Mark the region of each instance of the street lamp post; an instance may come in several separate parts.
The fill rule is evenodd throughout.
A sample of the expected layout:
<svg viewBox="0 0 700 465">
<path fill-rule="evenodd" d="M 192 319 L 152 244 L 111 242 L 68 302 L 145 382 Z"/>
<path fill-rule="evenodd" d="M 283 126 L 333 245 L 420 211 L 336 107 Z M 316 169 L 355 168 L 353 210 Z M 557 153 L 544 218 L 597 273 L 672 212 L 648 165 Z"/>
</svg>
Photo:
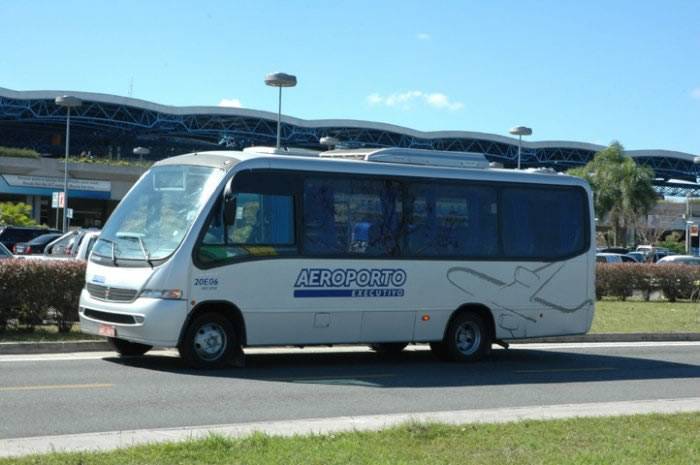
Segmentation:
<svg viewBox="0 0 700 465">
<path fill-rule="evenodd" d="M 278 115 L 277 128 L 276 149 L 280 150 L 281 123 L 281 113 L 282 91 L 282 87 L 293 87 L 297 85 L 297 80 L 295 76 L 280 72 L 276 72 L 267 75 L 264 81 L 266 85 L 280 88 L 279 89 L 279 94 Z"/>
<path fill-rule="evenodd" d="M 521 146 L 522 136 L 528 136 L 532 134 L 532 129 L 528 127 L 522 126 L 518 126 L 510 129 L 509 132 L 512 135 L 519 135 L 518 153 L 517 164 L 517 169 L 520 170 L 521 168 Z"/>
<path fill-rule="evenodd" d="M 66 107 L 67 111 L 66 128 L 65 159 L 64 175 L 63 210 L 63 225 L 62 229 L 64 233 L 67 232 L 67 220 L 68 198 L 68 165 L 70 133 L 70 111 L 72 107 L 78 107 L 82 104 L 82 100 L 73 96 L 65 95 L 63 96 L 59 96 L 55 98 L 55 104 L 60 107 Z"/>
<path fill-rule="evenodd" d="M 690 204 L 691 194 L 687 192 L 686 197 L 686 203 L 685 226 L 685 249 L 686 255 L 690 255 L 690 245 L 691 247 L 690 232 L 692 223 L 691 219 L 690 210 Z"/>
<path fill-rule="evenodd" d="M 139 156 L 139 162 L 143 162 L 143 156 L 148 155 L 150 154 L 150 150 L 147 148 L 141 147 L 137 147 L 133 149 L 133 154 Z"/>
</svg>

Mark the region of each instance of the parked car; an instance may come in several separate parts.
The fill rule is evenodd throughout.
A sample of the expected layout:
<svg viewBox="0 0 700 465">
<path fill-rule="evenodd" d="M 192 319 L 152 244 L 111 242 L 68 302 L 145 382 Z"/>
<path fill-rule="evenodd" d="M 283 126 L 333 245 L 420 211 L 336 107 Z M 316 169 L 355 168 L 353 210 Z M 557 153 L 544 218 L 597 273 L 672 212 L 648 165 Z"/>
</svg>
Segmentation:
<svg viewBox="0 0 700 465">
<path fill-rule="evenodd" d="M 74 257 L 74 250 L 76 253 L 84 237 L 88 232 L 99 231 L 95 229 L 78 229 L 66 233 L 47 245 L 45 251 L 45 255 L 56 257 Z"/>
<path fill-rule="evenodd" d="M 598 252 L 603 253 L 612 253 L 624 255 L 629 253 L 630 252 L 627 248 L 617 247 L 607 247 L 609 248 L 604 248 Z"/>
<path fill-rule="evenodd" d="M 1 243 L 0 244 L 0 259 L 4 259 L 13 258 L 13 254 Z"/>
<path fill-rule="evenodd" d="M 641 252 L 633 251 L 635 252 L 630 252 L 624 256 L 629 257 L 640 263 L 642 263 L 646 262 L 647 255 Z"/>
<path fill-rule="evenodd" d="M 27 242 L 22 242 L 15 244 L 12 251 L 15 255 L 20 255 L 43 254 L 47 245 L 55 239 L 61 236 L 61 233 L 55 232 L 57 233 L 49 233 L 38 236 Z"/>
<path fill-rule="evenodd" d="M 48 233 L 60 233 L 60 231 L 45 228 L 37 227 L 2 226 L 0 226 L 0 242 L 11 251 L 17 243 L 27 242 L 41 235 Z"/>
<path fill-rule="evenodd" d="M 635 250 L 636 252 L 640 252 L 648 254 L 650 253 L 653 248 L 656 253 L 668 254 L 672 253 L 671 252 L 670 249 L 661 247 L 656 247 L 649 245 L 639 245 Z"/>
<path fill-rule="evenodd" d="M 84 234 L 80 242 L 79 246 L 74 248 L 72 252 L 72 258 L 87 260 L 89 257 L 91 251 L 101 232 L 102 231 L 96 230 L 94 231 L 89 231 Z"/>
<path fill-rule="evenodd" d="M 648 252 L 635 251 L 629 253 L 625 255 L 634 259 L 641 263 L 655 263 L 664 257 L 670 255 L 670 253 L 664 252 L 656 252 L 653 256 Z"/>
<path fill-rule="evenodd" d="M 613 253 L 596 253 L 596 263 L 623 263 L 622 255 Z"/>
<path fill-rule="evenodd" d="M 658 260 L 657 264 L 675 264 L 696 265 L 700 265 L 700 257 L 685 255 L 668 255 Z"/>
</svg>

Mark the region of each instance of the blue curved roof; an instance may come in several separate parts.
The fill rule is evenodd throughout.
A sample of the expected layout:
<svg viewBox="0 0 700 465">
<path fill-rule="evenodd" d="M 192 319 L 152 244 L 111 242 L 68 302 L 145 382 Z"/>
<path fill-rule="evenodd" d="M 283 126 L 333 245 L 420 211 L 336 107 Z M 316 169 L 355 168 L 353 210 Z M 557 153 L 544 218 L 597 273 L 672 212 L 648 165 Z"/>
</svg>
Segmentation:
<svg viewBox="0 0 700 465">
<path fill-rule="evenodd" d="M 169 106 L 132 98 L 98 93 L 67 91 L 18 91 L 0 88 L 0 145 L 34 148 L 41 153 L 63 154 L 62 136 L 65 129 L 66 109 L 55 106 L 54 97 L 68 94 L 83 99 L 83 106 L 71 109 L 71 152 L 76 153 L 89 151 L 96 155 L 113 155 L 130 156 L 134 147 L 142 146 L 151 148 L 150 159 L 160 159 L 187 151 L 217 148 L 240 149 L 255 145 L 275 145 L 277 113 L 249 109 L 205 106 Z M 284 146 L 324 149 L 320 142 L 321 137 L 334 136 L 346 147 L 402 147 L 483 153 L 490 161 L 502 163 L 506 167 L 515 167 L 517 163 L 518 139 L 506 136 L 466 131 L 441 131 L 425 132 L 389 124 L 354 120 L 306 120 L 282 115 L 281 141 Z M 659 190 L 670 195 L 696 189 L 695 183 L 700 171 L 694 161 L 694 154 L 663 150 L 633 150 L 625 152 L 641 164 L 649 166 L 655 171 Z M 548 167 L 561 171 L 587 163 L 605 146 L 571 141 L 524 141 L 522 145 L 522 167 Z M 690 185 L 669 182 L 670 179 L 694 183 Z"/>
</svg>

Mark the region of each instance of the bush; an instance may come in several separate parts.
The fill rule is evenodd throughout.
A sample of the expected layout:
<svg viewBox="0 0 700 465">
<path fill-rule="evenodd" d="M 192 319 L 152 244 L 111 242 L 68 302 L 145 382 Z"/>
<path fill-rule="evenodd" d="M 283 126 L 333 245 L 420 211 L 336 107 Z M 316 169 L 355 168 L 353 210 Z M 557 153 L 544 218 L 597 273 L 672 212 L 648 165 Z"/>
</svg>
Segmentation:
<svg viewBox="0 0 700 465">
<path fill-rule="evenodd" d="M 86 262 L 79 260 L 46 260 L 10 259 L 0 261 L 0 333 L 5 332 L 10 324 L 16 324 L 19 329 L 31 331 L 49 317 L 50 313 L 56 322 L 59 332 L 69 332 L 72 323 L 78 320 L 79 295 L 84 285 Z"/>
<path fill-rule="evenodd" d="M 16 148 L 0 146 L 0 157 L 6 157 L 29 158 L 39 158 L 39 154 L 34 150 L 26 148 Z"/>
<path fill-rule="evenodd" d="M 663 264 L 659 265 L 645 264 L 612 264 L 598 263 L 596 271 L 596 296 L 599 300 L 604 296 L 625 300 L 635 290 L 640 290 L 647 301 L 653 291 L 661 291 L 669 301 L 674 302 L 678 299 L 690 299 L 700 297 L 700 267 L 684 265 Z"/>
</svg>

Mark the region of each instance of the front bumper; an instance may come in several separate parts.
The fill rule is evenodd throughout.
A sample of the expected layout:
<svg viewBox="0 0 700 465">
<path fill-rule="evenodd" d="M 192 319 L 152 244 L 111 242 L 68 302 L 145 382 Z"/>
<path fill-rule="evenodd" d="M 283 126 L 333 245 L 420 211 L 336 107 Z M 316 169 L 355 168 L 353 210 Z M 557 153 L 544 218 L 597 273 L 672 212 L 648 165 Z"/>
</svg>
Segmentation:
<svg viewBox="0 0 700 465">
<path fill-rule="evenodd" d="M 116 328 L 116 337 L 122 339 L 154 346 L 173 347 L 177 345 L 181 330 L 187 316 L 188 306 L 186 300 L 174 300 L 147 298 L 137 298 L 134 302 L 125 303 L 104 301 L 93 298 L 84 288 L 80 295 L 79 314 L 81 331 L 87 334 L 100 335 L 100 325 L 108 325 Z"/>
</svg>

